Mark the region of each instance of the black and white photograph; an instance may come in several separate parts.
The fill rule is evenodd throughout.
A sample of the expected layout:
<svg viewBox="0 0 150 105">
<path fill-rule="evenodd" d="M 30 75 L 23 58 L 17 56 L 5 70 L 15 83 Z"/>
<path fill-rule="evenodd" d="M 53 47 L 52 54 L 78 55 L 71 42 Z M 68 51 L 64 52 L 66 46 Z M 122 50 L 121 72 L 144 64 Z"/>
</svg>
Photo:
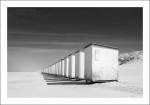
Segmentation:
<svg viewBox="0 0 150 105">
<path fill-rule="evenodd" d="M 140 6 L 138 7 L 132 6 L 134 7 L 89 7 L 91 6 L 81 7 L 63 7 L 59 6 L 53 7 L 49 6 L 33 6 L 7 6 L 7 70 L 5 70 L 7 73 L 7 98 L 50 98 L 48 99 L 57 98 L 97 98 L 138 98 L 142 99 L 144 95 L 143 85 L 144 79 L 143 61 L 144 63 L 143 52 L 144 43 L 143 38 L 143 18 L 144 8 Z"/>
<path fill-rule="evenodd" d="M 59 97 L 79 97 L 84 98 L 93 97 L 142 97 L 143 90 L 142 85 L 143 59 L 142 40 L 142 8 L 43 8 L 12 7 L 7 8 L 8 24 L 8 97 Z"/>
</svg>

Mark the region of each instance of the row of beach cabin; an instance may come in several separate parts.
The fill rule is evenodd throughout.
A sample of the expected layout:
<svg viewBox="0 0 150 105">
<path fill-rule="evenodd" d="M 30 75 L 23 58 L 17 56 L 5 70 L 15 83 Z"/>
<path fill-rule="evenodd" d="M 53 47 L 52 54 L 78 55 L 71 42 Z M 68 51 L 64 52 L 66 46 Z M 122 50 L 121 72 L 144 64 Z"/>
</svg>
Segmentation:
<svg viewBox="0 0 150 105">
<path fill-rule="evenodd" d="M 83 50 L 80 50 L 57 62 L 42 70 L 44 71 L 41 72 L 46 73 L 61 76 L 72 79 L 80 80 L 93 81 L 91 82 L 102 81 L 113 81 L 113 80 L 117 81 L 118 79 L 118 54 L 119 52 L 117 48 L 115 47 L 103 45 L 95 44 L 96 43 L 92 43 L 85 46 Z"/>
</svg>

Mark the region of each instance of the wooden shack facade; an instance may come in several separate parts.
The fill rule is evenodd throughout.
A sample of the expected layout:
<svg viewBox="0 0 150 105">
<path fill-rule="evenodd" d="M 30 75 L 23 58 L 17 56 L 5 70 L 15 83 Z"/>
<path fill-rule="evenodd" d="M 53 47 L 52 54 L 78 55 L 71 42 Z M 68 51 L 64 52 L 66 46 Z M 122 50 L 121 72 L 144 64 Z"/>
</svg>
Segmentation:
<svg viewBox="0 0 150 105">
<path fill-rule="evenodd" d="M 85 50 L 85 79 L 91 81 L 107 81 L 118 80 L 118 49 L 113 47 L 100 45 L 98 44 L 88 44 L 90 45 L 86 46 L 84 50 Z"/>
</svg>

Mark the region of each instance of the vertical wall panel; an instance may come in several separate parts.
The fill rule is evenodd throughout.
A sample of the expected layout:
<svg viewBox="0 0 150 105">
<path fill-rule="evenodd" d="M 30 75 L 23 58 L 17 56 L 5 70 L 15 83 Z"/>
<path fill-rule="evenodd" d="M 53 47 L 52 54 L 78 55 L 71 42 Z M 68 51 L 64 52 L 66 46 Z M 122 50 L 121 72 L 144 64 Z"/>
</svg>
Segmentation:
<svg viewBox="0 0 150 105">
<path fill-rule="evenodd" d="M 64 60 L 61 60 L 61 75 L 64 76 Z"/>
<path fill-rule="evenodd" d="M 66 77 L 68 77 L 68 73 L 69 67 L 68 69 L 69 65 L 69 61 L 68 57 L 66 58 L 65 59 L 65 72 L 64 72 Z"/>
<path fill-rule="evenodd" d="M 71 78 L 75 78 L 75 55 L 70 55 L 69 58 L 69 77 Z"/>
<path fill-rule="evenodd" d="M 85 73 L 84 68 L 84 61 L 85 63 L 84 58 L 84 52 L 82 51 L 78 51 L 80 52 L 75 53 L 75 77 L 78 79 L 84 79 L 84 71 Z"/>
</svg>

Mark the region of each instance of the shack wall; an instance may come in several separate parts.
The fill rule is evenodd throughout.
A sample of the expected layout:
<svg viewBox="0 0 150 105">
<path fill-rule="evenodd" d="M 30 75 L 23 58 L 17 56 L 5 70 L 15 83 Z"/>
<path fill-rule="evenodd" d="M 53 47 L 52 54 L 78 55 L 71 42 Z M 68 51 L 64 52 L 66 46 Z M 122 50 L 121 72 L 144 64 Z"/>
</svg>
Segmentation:
<svg viewBox="0 0 150 105">
<path fill-rule="evenodd" d="M 50 74 L 53 74 L 52 65 L 50 67 Z"/>
<path fill-rule="evenodd" d="M 62 70 L 61 75 L 64 76 L 64 60 L 62 60 L 61 63 L 61 72 Z"/>
<path fill-rule="evenodd" d="M 58 75 L 58 63 L 56 63 L 56 75 Z"/>
<path fill-rule="evenodd" d="M 52 68 L 53 74 L 56 74 L 55 67 L 55 65 L 53 65 Z"/>
<path fill-rule="evenodd" d="M 76 53 L 75 54 L 75 78 L 77 78 L 78 80 L 79 76 L 79 52 L 78 52 Z"/>
<path fill-rule="evenodd" d="M 75 56 L 75 77 L 78 79 L 84 79 L 84 64 L 85 66 L 84 61 L 85 56 L 84 58 L 85 55 L 83 51 L 80 51 L 76 53 Z"/>
<path fill-rule="evenodd" d="M 61 77 L 61 61 L 59 61 L 59 74 Z"/>
<path fill-rule="evenodd" d="M 56 65 L 55 63 L 53 69 L 54 67 L 54 74 L 56 75 L 57 74 L 56 69 Z"/>
<path fill-rule="evenodd" d="M 85 70 L 84 72 L 85 66 L 84 68 L 85 63 L 84 59 L 85 61 L 85 56 L 84 52 L 79 52 L 79 77 L 80 79 L 84 79 L 84 74 Z"/>
<path fill-rule="evenodd" d="M 68 69 L 69 65 L 69 60 L 68 62 L 69 59 L 67 58 L 69 57 L 65 58 L 65 72 L 64 72 L 66 77 L 68 77 L 68 73 L 69 67 Z"/>
<path fill-rule="evenodd" d="M 57 61 L 57 75 L 59 75 L 59 63 Z"/>
<path fill-rule="evenodd" d="M 86 80 L 88 80 L 92 81 L 92 46 L 90 46 L 84 49 L 85 55 L 85 71 L 84 74 L 85 72 L 84 76 Z"/>
<path fill-rule="evenodd" d="M 118 50 L 114 49 L 106 48 L 105 47 L 93 46 L 92 49 L 92 69 L 93 67 L 92 72 L 92 81 L 101 80 L 118 80 Z"/>
<path fill-rule="evenodd" d="M 71 55 L 70 57 L 69 55 L 69 77 L 71 78 L 75 78 L 75 55 Z"/>
<path fill-rule="evenodd" d="M 51 74 L 51 69 L 49 65 L 48 69 L 48 73 Z"/>
</svg>

